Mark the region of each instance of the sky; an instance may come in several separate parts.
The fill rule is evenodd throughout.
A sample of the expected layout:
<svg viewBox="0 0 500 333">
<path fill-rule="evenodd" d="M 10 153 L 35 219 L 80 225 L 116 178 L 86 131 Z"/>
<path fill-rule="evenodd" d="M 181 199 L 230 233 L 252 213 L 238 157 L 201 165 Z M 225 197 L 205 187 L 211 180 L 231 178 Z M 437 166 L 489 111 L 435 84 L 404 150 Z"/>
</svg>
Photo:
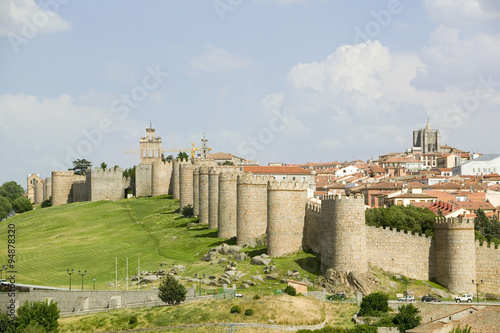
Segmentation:
<svg viewBox="0 0 500 333">
<path fill-rule="evenodd" d="M 429 119 L 432 128 L 441 130 L 441 142 L 467 151 L 490 153 L 500 153 L 500 2 L 496 0 L 212 0 L 110 0 L 106 1 L 44 0 L 0 0 L 0 183 L 13 180 L 25 187 L 27 174 L 35 173 L 48 178 L 52 170 L 67 170 L 75 159 L 87 159 L 97 166 L 104 162 L 109 166 L 131 167 L 140 163 L 138 154 L 124 154 L 129 150 L 139 150 L 139 140 L 151 123 L 166 150 L 186 148 L 206 137 L 213 152 L 225 152 L 266 164 L 270 162 L 295 163 L 375 159 L 384 153 L 404 151 L 412 146 L 412 131 L 424 127 Z"/>
</svg>

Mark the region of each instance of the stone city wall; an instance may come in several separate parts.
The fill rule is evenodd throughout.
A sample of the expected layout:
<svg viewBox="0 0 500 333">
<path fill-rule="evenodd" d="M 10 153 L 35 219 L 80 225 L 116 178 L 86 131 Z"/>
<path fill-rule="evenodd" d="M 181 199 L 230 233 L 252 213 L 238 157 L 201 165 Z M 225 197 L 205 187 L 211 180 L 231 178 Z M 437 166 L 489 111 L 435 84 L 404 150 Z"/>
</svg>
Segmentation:
<svg viewBox="0 0 500 333">
<path fill-rule="evenodd" d="M 480 285 L 478 286 L 480 293 L 486 291 L 490 293 L 494 293 L 500 296 L 500 249 L 496 248 L 492 243 L 489 247 L 485 241 L 481 247 L 479 241 L 475 241 L 476 266 L 476 278 L 475 282 L 479 281 Z"/>
</svg>

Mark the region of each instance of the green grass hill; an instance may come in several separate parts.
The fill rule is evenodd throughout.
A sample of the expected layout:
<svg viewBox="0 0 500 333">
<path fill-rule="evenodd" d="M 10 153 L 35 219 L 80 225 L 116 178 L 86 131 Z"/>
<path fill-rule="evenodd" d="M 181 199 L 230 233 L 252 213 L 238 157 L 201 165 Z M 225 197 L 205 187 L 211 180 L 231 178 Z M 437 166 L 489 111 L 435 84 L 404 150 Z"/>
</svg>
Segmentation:
<svg viewBox="0 0 500 333">
<path fill-rule="evenodd" d="M 178 212 L 178 200 L 174 200 L 169 196 L 137 198 L 116 201 L 84 202 L 32 210 L 0 223 L 0 239 L 7 240 L 8 224 L 15 224 L 16 274 L 17 283 L 33 284 L 67 288 L 69 284 L 68 269 L 76 271 L 72 276 L 72 288 L 80 290 L 82 281 L 77 272 L 86 270 L 88 274 L 84 278 L 84 289 L 92 289 L 92 279 L 96 278 L 96 289 L 105 290 L 114 290 L 115 274 L 115 260 L 118 259 L 118 271 L 119 289 L 124 290 L 126 286 L 125 279 L 127 275 L 126 264 L 127 257 L 129 276 L 136 275 L 140 257 L 140 271 L 153 271 L 179 264 L 188 267 L 181 275 L 193 277 L 195 273 L 223 275 L 225 265 L 213 265 L 200 261 L 201 256 L 207 253 L 209 249 L 223 243 L 234 244 L 234 240 L 218 239 L 216 230 L 208 230 L 207 226 L 194 223 L 196 219 L 183 218 Z M 289 270 L 298 270 L 301 275 L 315 278 L 319 273 L 319 264 L 313 255 L 302 252 L 285 258 L 272 260 L 280 273 L 285 273 Z M 262 273 L 262 266 L 251 266 L 247 260 L 239 264 L 238 269 L 251 274 Z M 1 241 L 5 246 L 0 247 L 0 267 L 8 263 L 7 242 Z M 268 290 L 280 281 L 266 280 L 257 288 Z M 265 248 L 244 249 L 251 255 L 265 253 Z M 163 262 L 167 266 L 159 266 Z"/>
</svg>

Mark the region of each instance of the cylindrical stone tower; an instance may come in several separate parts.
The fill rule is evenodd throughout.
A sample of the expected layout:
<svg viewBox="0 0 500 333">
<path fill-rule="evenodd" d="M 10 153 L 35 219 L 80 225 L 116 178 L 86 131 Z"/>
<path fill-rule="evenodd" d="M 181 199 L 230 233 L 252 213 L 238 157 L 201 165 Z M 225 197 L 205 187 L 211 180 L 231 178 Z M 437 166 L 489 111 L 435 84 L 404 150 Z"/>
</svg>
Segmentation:
<svg viewBox="0 0 500 333">
<path fill-rule="evenodd" d="M 151 180 L 152 188 L 152 196 L 156 196 L 168 194 L 170 183 L 171 177 L 172 167 L 171 163 L 160 161 L 152 164 L 152 182 Z"/>
<path fill-rule="evenodd" d="M 51 177 L 47 177 L 46 179 L 45 177 L 44 188 L 44 195 L 43 200 L 48 200 L 52 195 L 52 181 Z"/>
<path fill-rule="evenodd" d="M 237 191 L 237 245 L 242 246 L 248 245 L 252 247 L 256 245 L 256 238 L 265 237 L 267 226 L 267 188 L 270 177 L 264 176 L 256 176 L 251 173 L 249 173 L 238 176 Z"/>
<path fill-rule="evenodd" d="M 211 167 L 209 170 L 209 214 L 208 229 L 213 229 L 218 228 L 218 216 L 219 194 L 219 185 L 220 167 Z"/>
<path fill-rule="evenodd" d="M 179 199 L 180 197 L 180 188 L 179 175 L 181 160 L 177 159 L 175 159 L 171 162 L 173 162 L 172 179 L 172 191 L 173 199 Z"/>
<path fill-rule="evenodd" d="M 208 224 L 209 216 L 209 176 L 208 172 L 210 167 L 203 165 L 201 165 L 199 169 L 199 223 Z"/>
<path fill-rule="evenodd" d="M 193 173 L 193 164 L 189 163 L 182 163 L 180 166 L 179 176 L 180 184 L 180 210 L 182 211 L 183 208 L 188 205 L 193 205 L 193 188 L 194 184 Z"/>
<path fill-rule="evenodd" d="M 456 218 L 437 218 L 435 224 L 434 239 L 435 243 L 434 250 L 436 280 L 448 288 L 452 292 L 460 293 L 475 292 L 475 287 L 471 282 L 476 279 L 475 237 L 473 220 L 465 219 L 460 216 Z"/>
<path fill-rule="evenodd" d="M 34 186 L 34 202 L 35 204 L 39 204 L 42 203 L 44 195 L 44 185 L 42 182 L 38 181 L 37 181 Z"/>
<path fill-rule="evenodd" d="M 218 225 L 218 237 L 229 239 L 237 236 L 237 178 L 238 174 L 236 169 L 232 168 L 222 168 L 219 180 L 219 193 L 218 216 L 219 220 Z"/>
<path fill-rule="evenodd" d="M 52 206 L 55 206 L 71 202 L 70 194 L 74 180 L 74 171 L 52 171 L 52 201 L 51 199 Z"/>
<path fill-rule="evenodd" d="M 267 227 L 267 254 L 272 257 L 277 257 L 300 250 L 302 245 L 305 213 L 305 207 L 307 199 L 307 192 L 308 184 L 295 182 L 291 183 L 276 181 L 271 181 L 268 186 Z"/>
<path fill-rule="evenodd" d="M 322 200 L 321 205 L 322 214 L 320 220 L 322 240 L 321 250 L 321 269 L 324 273 L 327 269 L 332 268 L 339 272 L 347 272 L 354 271 L 360 273 L 367 273 L 366 240 L 365 209 L 363 195 L 346 197 L 336 196 L 330 196 Z"/>
<path fill-rule="evenodd" d="M 199 216 L 199 166 L 195 165 L 193 167 L 193 215 L 195 216 Z"/>
</svg>

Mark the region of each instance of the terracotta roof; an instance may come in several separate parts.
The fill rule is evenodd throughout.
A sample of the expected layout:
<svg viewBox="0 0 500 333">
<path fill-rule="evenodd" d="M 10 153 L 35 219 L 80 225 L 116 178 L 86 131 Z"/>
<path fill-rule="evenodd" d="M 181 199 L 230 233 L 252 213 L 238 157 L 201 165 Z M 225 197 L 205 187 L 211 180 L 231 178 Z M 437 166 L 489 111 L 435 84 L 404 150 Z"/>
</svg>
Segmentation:
<svg viewBox="0 0 500 333">
<path fill-rule="evenodd" d="M 410 163 L 424 163 L 421 161 L 419 161 L 415 159 L 410 158 L 406 158 L 394 157 L 395 158 L 390 158 L 384 161 L 386 163 L 407 162 Z"/>
<path fill-rule="evenodd" d="M 488 201 L 477 201 L 473 202 L 467 201 L 461 201 L 456 203 L 460 208 L 463 208 L 469 210 L 476 210 L 480 208 L 484 210 L 485 209 L 489 210 L 493 210 L 496 208 Z"/>
<path fill-rule="evenodd" d="M 428 195 L 424 193 L 405 193 L 392 197 L 395 198 L 420 198 L 431 199 L 435 199 L 438 197 L 434 196 Z"/>
<path fill-rule="evenodd" d="M 312 173 L 309 171 L 299 167 L 279 166 L 243 166 L 243 172 L 251 172 L 257 174 L 305 174 L 309 175 Z"/>
</svg>

